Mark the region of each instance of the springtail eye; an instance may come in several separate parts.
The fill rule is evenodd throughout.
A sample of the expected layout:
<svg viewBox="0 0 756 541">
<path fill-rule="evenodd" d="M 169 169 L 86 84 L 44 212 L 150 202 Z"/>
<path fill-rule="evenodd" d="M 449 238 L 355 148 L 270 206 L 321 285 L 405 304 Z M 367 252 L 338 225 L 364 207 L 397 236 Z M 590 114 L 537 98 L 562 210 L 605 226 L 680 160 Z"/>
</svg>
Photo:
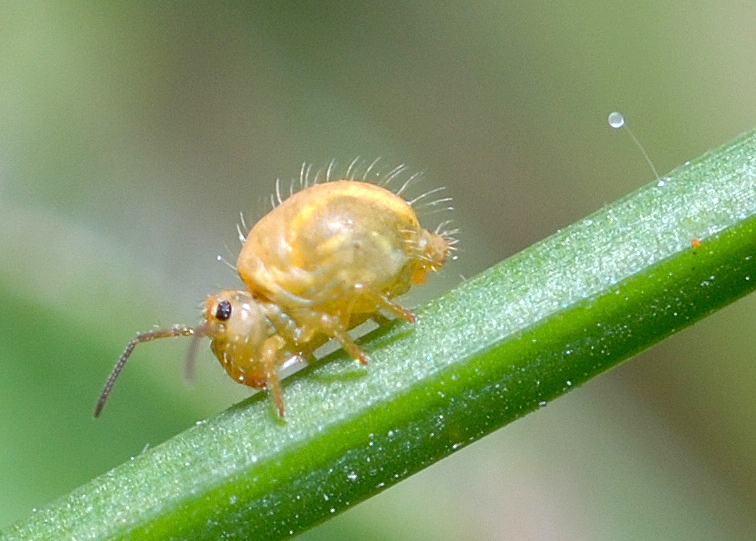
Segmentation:
<svg viewBox="0 0 756 541">
<path fill-rule="evenodd" d="M 220 321 L 227 321 L 231 316 L 232 310 L 232 306 L 230 302 L 225 300 L 218 303 L 214 314 L 216 319 Z"/>
</svg>

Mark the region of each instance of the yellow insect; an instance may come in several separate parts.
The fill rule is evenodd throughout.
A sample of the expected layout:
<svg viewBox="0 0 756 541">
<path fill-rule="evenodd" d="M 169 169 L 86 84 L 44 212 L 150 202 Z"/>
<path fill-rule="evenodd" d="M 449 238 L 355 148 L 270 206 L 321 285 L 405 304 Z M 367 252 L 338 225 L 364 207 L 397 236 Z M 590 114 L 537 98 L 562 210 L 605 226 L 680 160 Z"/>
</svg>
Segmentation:
<svg viewBox="0 0 756 541">
<path fill-rule="evenodd" d="M 445 262 L 456 241 L 452 236 L 456 231 L 441 231 L 450 222 L 444 222 L 433 232 L 420 227 L 413 204 L 437 190 L 426 193 L 410 202 L 400 196 L 408 182 L 395 193 L 380 185 L 358 180 L 329 180 L 309 186 L 303 174 L 303 189 L 282 201 L 277 184 L 279 204 L 252 227 L 245 240 L 237 261 L 237 269 L 248 290 L 223 290 L 206 298 L 200 324 L 195 327 L 182 325 L 140 333 L 130 342 L 111 373 L 95 409 L 95 417 L 99 416 L 118 375 L 137 344 L 165 337 L 191 336 L 195 339 L 189 354 L 191 359 L 198 338 L 209 336 L 212 350 L 231 378 L 248 386 L 269 389 L 280 416 L 285 414 L 278 372 L 280 366 L 293 358 L 310 359 L 313 351 L 332 338 L 336 339 L 353 358 L 366 365 L 366 356 L 346 332 L 370 318 L 378 318 L 378 311 L 384 309 L 409 322 L 416 320 L 413 314 L 393 299 L 407 292 L 412 285 L 424 283 L 429 272 L 438 270 Z M 397 167 L 384 180 L 384 185 L 405 169 Z M 446 197 L 428 204 L 435 205 L 449 201 Z"/>
</svg>

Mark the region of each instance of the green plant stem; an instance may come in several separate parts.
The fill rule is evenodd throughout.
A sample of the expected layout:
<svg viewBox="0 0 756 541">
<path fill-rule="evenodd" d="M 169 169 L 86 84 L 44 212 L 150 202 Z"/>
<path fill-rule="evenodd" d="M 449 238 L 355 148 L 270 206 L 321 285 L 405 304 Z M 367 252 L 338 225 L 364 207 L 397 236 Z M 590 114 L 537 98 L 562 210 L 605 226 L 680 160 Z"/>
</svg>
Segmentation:
<svg viewBox="0 0 756 541">
<path fill-rule="evenodd" d="M 286 422 L 278 420 L 266 394 L 259 394 L 97 478 L 11 528 L 4 534 L 6 539 L 279 539 L 305 530 L 550 401 L 641 350 L 755 289 L 756 275 L 756 134 L 752 133 L 685 166 L 477 276 L 419 311 L 415 327 L 396 322 L 370 334 L 363 343 L 372 363 L 366 368 L 359 367 L 339 352 L 285 381 Z"/>
</svg>

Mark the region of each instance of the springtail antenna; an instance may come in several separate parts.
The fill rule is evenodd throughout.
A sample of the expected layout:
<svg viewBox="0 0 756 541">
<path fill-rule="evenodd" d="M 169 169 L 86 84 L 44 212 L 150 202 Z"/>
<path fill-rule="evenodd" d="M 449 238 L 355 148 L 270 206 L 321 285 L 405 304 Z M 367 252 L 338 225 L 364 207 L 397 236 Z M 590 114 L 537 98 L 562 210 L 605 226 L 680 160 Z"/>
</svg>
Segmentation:
<svg viewBox="0 0 756 541">
<path fill-rule="evenodd" d="M 194 376 L 196 360 L 199 344 L 201 340 L 207 333 L 207 325 L 203 324 L 198 327 L 194 328 L 194 334 L 189 348 L 187 353 L 184 370 L 184 380 L 190 383 L 194 381 Z"/>
<path fill-rule="evenodd" d="M 198 329 L 183 325 L 176 325 L 168 329 L 159 329 L 140 333 L 133 339 L 129 342 L 123 353 L 114 367 L 105 385 L 94 410 L 94 418 L 99 417 L 116 380 L 134 349 L 139 343 L 152 341 L 156 339 L 185 336 L 196 336 Z M 204 327 L 201 332 L 204 334 Z"/>
</svg>

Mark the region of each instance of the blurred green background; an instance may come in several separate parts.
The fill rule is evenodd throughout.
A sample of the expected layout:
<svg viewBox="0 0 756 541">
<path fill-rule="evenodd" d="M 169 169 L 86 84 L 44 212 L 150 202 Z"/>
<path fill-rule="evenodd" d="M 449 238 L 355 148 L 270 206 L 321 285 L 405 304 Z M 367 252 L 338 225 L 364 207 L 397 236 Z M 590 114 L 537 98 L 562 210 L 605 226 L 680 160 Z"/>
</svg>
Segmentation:
<svg viewBox="0 0 756 541">
<path fill-rule="evenodd" d="M 9 524 L 99 474 L 249 395 L 248 390 L 231 382 L 204 347 L 193 387 L 181 379 L 186 339 L 139 347 L 99 421 L 92 420 L 92 408 L 113 363 L 136 330 L 197 320 L 203 296 L 221 287 L 238 287 L 238 279 L 215 256 L 235 261 L 238 211 L 253 219 L 266 212 L 275 178 L 295 178 L 303 161 L 324 167 L 332 158 L 345 165 L 357 156 L 426 171 L 414 194 L 443 184 L 454 198 L 461 250 L 458 259 L 407 301 L 420 303 L 652 179 L 653 175 L 626 133 L 610 130 L 605 118 L 614 108 L 622 111 L 662 173 L 756 126 L 756 5 L 749 2 L 501 2 L 405 2 L 389 8 L 342 2 L 66 2 L 9 0 L 0 7 L 0 525 Z M 756 298 L 747 298 L 511 426 L 300 537 L 304 539 L 581 539 L 751 539 L 756 529 Z"/>
</svg>

